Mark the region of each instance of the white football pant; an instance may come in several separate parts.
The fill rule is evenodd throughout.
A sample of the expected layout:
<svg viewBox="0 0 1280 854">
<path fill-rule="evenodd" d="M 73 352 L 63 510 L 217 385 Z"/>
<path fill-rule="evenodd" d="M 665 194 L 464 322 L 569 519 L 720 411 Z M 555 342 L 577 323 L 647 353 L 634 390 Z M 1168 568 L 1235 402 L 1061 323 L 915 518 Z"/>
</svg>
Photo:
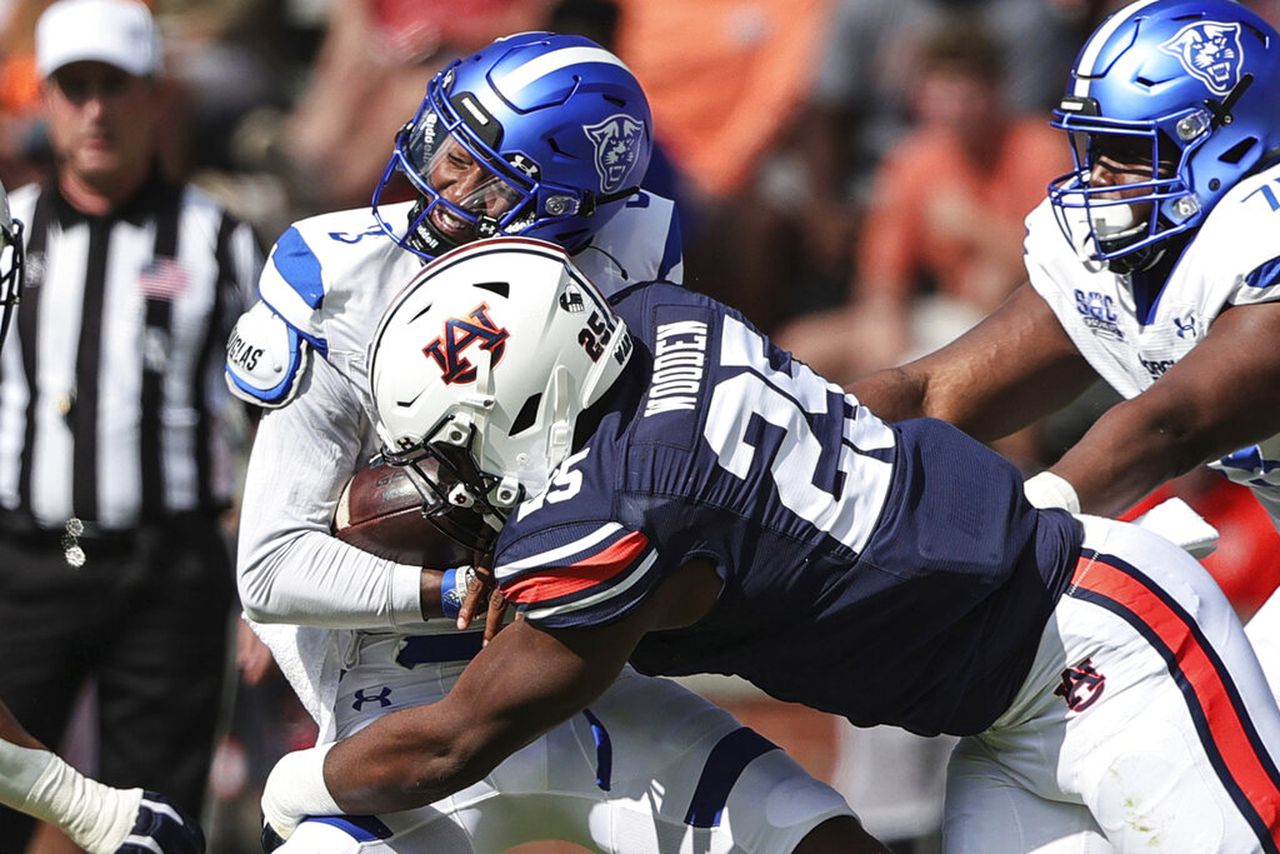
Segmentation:
<svg viewBox="0 0 1280 854">
<path fill-rule="evenodd" d="M 1071 582 L 1044 632 L 1032 670 L 1010 709 L 988 731 L 962 740 L 949 764 L 944 840 L 947 852 L 1074 852 L 1275 852 L 1280 838 L 1280 779 L 1272 753 L 1280 748 L 1280 715 L 1249 642 L 1227 599 L 1205 569 L 1171 543 L 1127 524 L 1091 517 L 1079 517 L 1085 526 L 1084 550 Z"/>
<path fill-rule="evenodd" d="M 733 852 L 790 852 L 810 830 L 833 816 L 853 814 L 839 793 L 808 775 L 795 761 L 715 705 L 670 680 L 645 677 L 627 667 L 613 686 L 586 710 L 509 757 L 484 780 L 430 806 L 376 817 L 308 819 L 278 851 L 282 854 L 421 852 L 496 854 L 518 844 L 543 839 L 567 840 L 595 851 L 628 854 L 729 854 Z M 358 663 L 340 682 L 336 713 L 339 737 L 350 735 L 380 716 L 400 708 L 434 702 L 450 689 L 466 661 L 402 666 L 405 639 L 389 635 L 362 637 Z"/>
</svg>

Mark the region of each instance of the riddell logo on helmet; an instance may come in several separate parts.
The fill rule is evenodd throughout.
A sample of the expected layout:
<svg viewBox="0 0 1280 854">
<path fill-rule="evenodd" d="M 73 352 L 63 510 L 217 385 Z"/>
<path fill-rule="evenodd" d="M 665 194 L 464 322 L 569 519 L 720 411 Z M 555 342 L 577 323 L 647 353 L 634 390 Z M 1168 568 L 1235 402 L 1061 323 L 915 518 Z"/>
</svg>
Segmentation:
<svg viewBox="0 0 1280 854">
<path fill-rule="evenodd" d="M 1225 97 L 1240 80 L 1243 56 L 1243 50 L 1240 40 L 1241 24 L 1202 21 L 1185 26 L 1173 37 L 1160 45 L 1160 50 L 1177 58 L 1187 73 L 1199 80 L 1216 96 Z"/>
<path fill-rule="evenodd" d="M 475 382 L 477 374 L 476 368 L 463 354 L 467 348 L 478 342 L 481 350 L 490 351 L 491 366 L 496 366 L 503 356 L 509 333 L 505 328 L 499 328 L 489 316 L 489 306 L 483 302 L 464 318 L 451 318 L 446 320 L 443 334 L 424 347 L 422 352 L 435 360 L 441 369 L 444 382 L 448 384 Z"/>
</svg>

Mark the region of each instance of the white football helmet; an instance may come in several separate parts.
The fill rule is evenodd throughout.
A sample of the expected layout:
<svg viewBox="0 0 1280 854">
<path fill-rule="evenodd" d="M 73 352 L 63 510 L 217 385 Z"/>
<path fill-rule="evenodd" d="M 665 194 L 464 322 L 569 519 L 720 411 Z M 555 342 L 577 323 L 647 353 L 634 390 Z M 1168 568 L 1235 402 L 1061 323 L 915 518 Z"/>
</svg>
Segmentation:
<svg viewBox="0 0 1280 854">
<path fill-rule="evenodd" d="M 608 391 L 624 369 L 633 347 L 624 322 L 614 313 L 603 296 L 558 245 L 528 238 L 505 237 L 471 243 L 442 256 L 419 272 L 386 310 L 370 346 L 370 378 L 384 458 L 406 468 L 424 498 L 424 514 L 449 536 L 468 547 L 486 550 L 512 508 L 546 487 L 550 473 L 571 451 L 577 417 Z"/>
<path fill-rule="evenodd" d="M 19 300 L 19 291 L 22 285 L 24 264 L 23 257 L 22 223 L 11 218 L 7 195 L 2 184 L 0 186 L 0 346 L 3 344 Z"/>
</svg>

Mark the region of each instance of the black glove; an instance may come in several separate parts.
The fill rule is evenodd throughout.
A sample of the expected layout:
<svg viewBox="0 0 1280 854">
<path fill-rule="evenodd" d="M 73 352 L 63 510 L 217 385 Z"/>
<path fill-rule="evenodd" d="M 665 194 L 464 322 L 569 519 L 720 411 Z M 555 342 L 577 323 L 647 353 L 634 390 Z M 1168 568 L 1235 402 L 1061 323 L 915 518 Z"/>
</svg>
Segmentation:
<svg viewBox="0 0 1280 854">
<path fill-rule="evenodd" d="M 198 823 L 181 812 L 165 796 L 145 790 L 134 826 L 116 854 L 154 854 L 157 850 L 163 854 L 202 854 L 205 850 L 205 838 Z"/>
</svg>

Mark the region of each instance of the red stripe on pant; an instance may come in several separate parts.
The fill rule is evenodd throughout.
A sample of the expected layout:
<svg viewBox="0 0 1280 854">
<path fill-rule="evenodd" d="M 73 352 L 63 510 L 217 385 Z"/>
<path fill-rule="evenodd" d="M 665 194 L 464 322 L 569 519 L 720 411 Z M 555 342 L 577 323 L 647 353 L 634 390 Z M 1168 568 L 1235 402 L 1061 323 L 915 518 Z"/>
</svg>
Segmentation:
<svg viewBox="0 0 1280 854">
<path fill-rule="evenodd" d="M 1209 733 L 1230 775 L 1267 826 L 1273 841 L 1280 845 L 1280 793 L 1251 742 L 1221 672 L 1182 615 L 1172 608 L 1142 580 L 1121 569 L 1102 562 L 1102 556 L 1079 559 L 1072 580 L 1073 586 L 1111 599 L 1125 606 L 1139 619 L 1171 650 L 1179 667 L 1204 713 Z"/>
</svg>

